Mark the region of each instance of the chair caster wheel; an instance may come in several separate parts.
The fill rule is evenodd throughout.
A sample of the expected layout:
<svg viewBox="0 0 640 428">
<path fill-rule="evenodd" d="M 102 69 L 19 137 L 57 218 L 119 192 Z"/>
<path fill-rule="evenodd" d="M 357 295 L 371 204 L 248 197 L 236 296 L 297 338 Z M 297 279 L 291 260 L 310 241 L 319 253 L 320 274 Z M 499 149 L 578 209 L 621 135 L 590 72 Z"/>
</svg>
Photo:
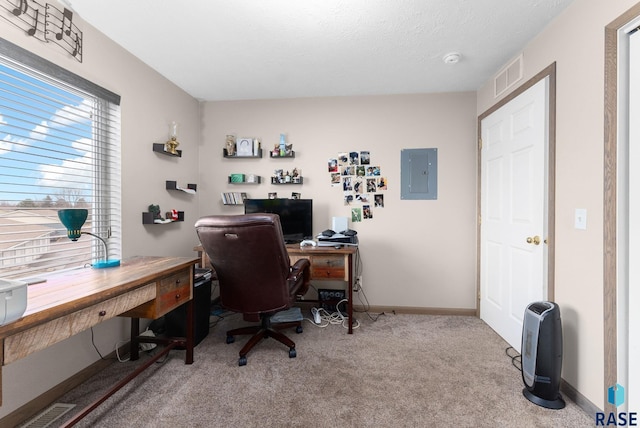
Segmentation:
<svg viewBox="0 0 640 428">
<path fill-rule="evenodd" d="M 233 343 L 235 340 L 234 336 L 227 336 L 226 339 L 226 343 L 229 344 Z"/>
<path fill-rule="evenodd" d="M 302 326 L 297 326 L 296 329 L 296 333 L 300 334 L 301 332 L 302 334 L 303 330 Z"/>
<path fill-rule="evenodd" d="M 295 358 L 297 356 L 296 349 L 294 348 L 290 348 L 289 353 L 289 358 Z"/>
<path fill-rule="evenodd" d="M 238 365 L 241 366 L 245 366 L 247 363 L 247 357 L 245 356 L 241 356 L 238 361 Z"/>
</svg>

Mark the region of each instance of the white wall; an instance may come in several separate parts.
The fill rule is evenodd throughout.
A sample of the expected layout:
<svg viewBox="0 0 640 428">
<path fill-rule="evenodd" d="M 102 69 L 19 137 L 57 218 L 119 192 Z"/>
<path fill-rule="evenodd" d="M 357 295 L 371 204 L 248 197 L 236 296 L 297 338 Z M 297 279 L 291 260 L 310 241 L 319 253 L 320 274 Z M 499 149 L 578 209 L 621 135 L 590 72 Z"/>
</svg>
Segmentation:
<svg viewBox="0 0 640 428">
<path fill-rule="evenodd" d="M 388 177 L 388 190 L 384 192 L 385 208 L 373 208 L 373 219 L 349 225 L 358 232 L 363 266 L 363 286 L 371 305 L 426 308 L 475 309 L 476 301 L 475 267 L 476 253 L 476 136 L 475 93 L 450 93 L 444 94 L 326 98 L 224 102 L 208 102 L 203 105 L 203 130 L 200 154 L 200 180 L 202 184 L 200 214 L 242 214 L 242 207 L 222 206 L 220 191 L 246 191 L 251 198 L 266 198 L 269 192 L 277 192 L 279 197 L 289 197 L 292 191 L 301 192 L 303 197 L 314 200 L 314 234 L 331 227 L 332 216 L 350 216 L 350 208 L 344 205 L 341 187 L 331 187 L 326 162 L 340 152 L 370 150 L 372 164 L 379 165 L 383 176 Z M 400 199 L 400 151 L 407 148 L 438 148 L 438 200 L 409 201 Z M 222 154 L 226 134 L 235 134 L 239 137 L 260 137 L 265 149 L 271 149 L 279 140 L 279 133 L 285 133 L 296 154 L 295 159 L 270 159 L 266 150 L 261 160 L 223 159 Z M 276 168 L 290 169 L 300 168 L 305 182 L 300 186 L 278 186 L 270 184 L 270 177 Z M 253 173 L 263 176 L 263 184 L 238 186 L 227 184 L 230 173 Z"/>
<path fill-rule="evenodd" d="M 79 16 L 74 16 L 74 22 L 84 33 L 83 63 L 78 62 L 65 53 L 53 43 L 43 43 L 27 35 L 21 30 L 0 18 L 0 36 L 121 96 L 122 130 L 122 192 L 123 256 L 144 255 L 163 255 L 194 256 L 192 249 L 196 238 L 192 228 L 198 211 L 198 197 L 176 195 L 165 190 L 165 180 L 177 180 L 180 184 L 197 183 L 199 123 L 199 103 L 81 20 Z M 91 334 L 87 331 L 47 349 L 4 367 L 2 371 L 2 386 L 3 400 L 0 414 L 1 418 L 74 374 L 99 358 L 91 343 Z M 116 342 L 128 337 L 128 322 L 123 319 L 114 319 L 94 328 L 96 345 L 104 355 L 113 351 Z M 163 211 L 174 208 L 186 211 L 185 222 L 180 224 L 143 226 L 141 222 L 142 213 L 151 203 L 159 204 Z M 184 156 L 179 159 L 166 157 L 152 152 L 152 144 L 166 141 L 171 119 L 182 124 L 179 139 Z"/>
<path fill-rule="evenodd" d="M 600 408 L 604 408 L 604 368 L 603 309 L 603 215 L 604 91 L 604 27 L 637 2 L 630 0 L 604 2 L 589 0 L 577 0 L 523 49 L 525 81 L 555 61 L 557 65 L 557 77 L 556 240 L 555 300 L 561 308 L 564 334 L 564 354 L 563 377 L 582 394 Z M 497 102 L 493 97 L 493 81 L 489 80 L 478 92 L 478 115 Z M 574 229 L 574 213 L 576 208 L 586 208 L 588 213 L 587 231 Z"/>
</svg>

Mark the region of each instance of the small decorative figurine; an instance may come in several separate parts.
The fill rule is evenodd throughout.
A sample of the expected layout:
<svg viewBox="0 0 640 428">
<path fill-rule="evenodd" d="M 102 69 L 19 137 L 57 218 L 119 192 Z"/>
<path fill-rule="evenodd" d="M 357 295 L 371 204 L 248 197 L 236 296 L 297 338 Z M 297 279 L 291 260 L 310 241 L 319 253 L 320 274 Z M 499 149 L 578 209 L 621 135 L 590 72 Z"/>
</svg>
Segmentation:
<svg viewBox="0 0 640 428">
<path fill-rule="evenodd" d="M 227 135 L 226 138 L 226 145 L 227 155 L 230 156 L 234 156 L 235 154 L 235 149 L 236 139 L 234 135 Z"/>
<path fill-rule="evenodd" d="M 153 219 L 159 219 L 163 218 L 161 216 L 160 209 L 159 205 L 150 204 L 148 208 L 148 211 L 153 214 Z"/>
</svg>

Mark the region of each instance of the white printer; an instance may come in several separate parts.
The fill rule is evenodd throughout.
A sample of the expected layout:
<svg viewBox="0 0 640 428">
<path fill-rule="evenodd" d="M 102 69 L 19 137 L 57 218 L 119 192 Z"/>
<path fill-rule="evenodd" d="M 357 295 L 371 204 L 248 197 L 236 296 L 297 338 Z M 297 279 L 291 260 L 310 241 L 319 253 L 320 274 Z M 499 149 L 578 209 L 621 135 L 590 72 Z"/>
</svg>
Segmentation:
<svg viewBox="0 0 640 428">
<path fill-rule="evenodd" d="M 0 326 L 10 323 L 22 317 L 27 307 L 27 283 L 23 281 L 4 279 L 0 278 Z"/>
</svg>

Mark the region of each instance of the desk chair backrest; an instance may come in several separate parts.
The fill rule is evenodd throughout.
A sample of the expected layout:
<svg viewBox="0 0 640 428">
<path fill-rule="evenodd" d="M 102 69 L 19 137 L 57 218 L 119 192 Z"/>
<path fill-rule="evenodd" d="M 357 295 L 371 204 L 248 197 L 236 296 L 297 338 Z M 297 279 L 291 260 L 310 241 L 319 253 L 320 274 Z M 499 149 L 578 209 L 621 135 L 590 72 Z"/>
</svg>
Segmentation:
<svg viewBox="0 0 640 428">
<path fill-rule="evenodd" d="M 215 215 L 200 218 L 195 225 L 197 233 L 204 250 L 210 259 L 219 281 L 221 302 L 226 308 L 245 314 L 245 320 L 256 320 L 260 314 L 271 313 L 290 307 L 292 299 L 287 278 L 290 272 L 290 259 L 285 246 L 279 217 L 274 214 L 251 214 L 249 215 Z"/>
</svg>

